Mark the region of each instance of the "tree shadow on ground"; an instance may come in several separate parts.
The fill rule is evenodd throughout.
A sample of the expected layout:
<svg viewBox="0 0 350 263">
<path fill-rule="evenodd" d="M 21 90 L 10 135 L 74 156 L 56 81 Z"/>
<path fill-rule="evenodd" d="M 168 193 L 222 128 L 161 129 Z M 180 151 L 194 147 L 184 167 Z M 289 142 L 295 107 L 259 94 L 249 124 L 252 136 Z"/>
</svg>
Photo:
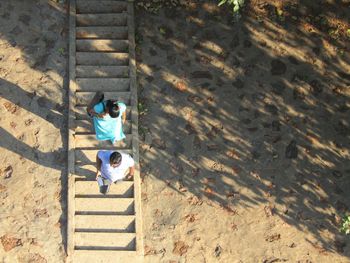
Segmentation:
<svg viewBox="0 0 350 263">
<path fill-rule="evenodd" d="M 27 111 L 48 122 L 58 129 L 61 137 L 62 147 L 53 151 L 40 150 L 43 142 L 37 140 L 39 128 L 34 135 L 37 141 L 31 146 L 22 140 L 31 133 L 32 117 L 28 115 L 26 125 L 29 130 L 23 130 L 23 136 L 15 137 L 12 131 L 0 127 L 0 146 L 19 155 L 19 159 L 25 158 L 41 166 L 61 171 L 60 180 L 62 189 L 60 203 L 63 212 L 59 220 L 61 224 L 61 234 L 64 247 L 66 242 L 66 190 L 67 182 L 66 178 L 67 172 L 66 164 L 67 134 L 67 89 L 68 85 L 67 78 L 67 61 L 65 57 L 67 46 L 65 42 L 67 31 L 67 16 L 64 7 L 51 1 L 43 0 L 39 1 L 0 1 L 0 8 L 0 33 L 1 49 L 7 52 L 0 52 L 0 61 L 5 65 L 12 61 L 11 68 L 0 67 L 0 95 L 6 101 L 3 106 L 13 115 L 13 123 L 21 123 L 17 116 L 18 112 Z M 31 83 L 38 75 L 42 75 L 40 86 L 35 86 Z M 33 79 L 23 79 L 30 70 L 34 72 Z M 8 80 L 16 78 L 20 81 L 15 84 Z M 6 48 L 13 48 L 14 52 L 10 54 Z M 61 78 L 56 76 L 62 76 L 63 84 L 56 81 Z M 22 83 L 23 88 L 16 84 Z M 52 86 L 57 87 L 55 91 Z"/>
<path fill-rule="evenodd" d="M 212 1 L 200 4 L 193 2 L 186 11 L 182 9 L 166 9 L 154 16 L 141 12 L 137 15 L 138 25 L 138 71 L 140 91 L 140 101 L 145 112 L 141 112 L 140 132 L 144 142 L 141 146 L 141 171 L 145 179 L 149 177 L 164 181 L 166 187 L 172 188 L 185 197 L 191 194 L 215 204 L 232 214 L 241 208 L 265 206 L 266 215 L 274 214 L 292 226 L 313 236 L 312 244 L 327 251 L 338 252 L 349 257 L 348 238 L 339 234 L 339 216 L 349 211 L 350 198 L 346 191 L 350 184 L 349 139 L 350 134 L 349 113 L 349 54 L 341 54 L 336 51 L 345 47 L 340 42 L 337 48 L 333 48 L 328 36 L 319 32 L 311 32 L 298 29 L 300 24 L 289 17 L 282 22 L 266 19 L 260 20 L 248 15 L 238 23 L 232 24 L 230 16 L 219 10 Z M 327 12 L 340 9 L 342 5 L 336 3 Z M 298 1 L 298 10 L 309 7 Z"/>
</svg>

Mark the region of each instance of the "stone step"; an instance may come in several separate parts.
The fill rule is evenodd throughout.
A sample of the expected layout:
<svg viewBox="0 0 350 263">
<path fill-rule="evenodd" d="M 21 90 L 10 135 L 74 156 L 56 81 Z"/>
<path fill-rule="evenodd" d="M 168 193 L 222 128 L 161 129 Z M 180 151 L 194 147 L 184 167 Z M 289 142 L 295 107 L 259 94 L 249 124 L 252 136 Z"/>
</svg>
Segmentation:
<svg viewBox="0 0 350 263">
<path fill-rule="evenodd" d="M 124 26 L 104 26 L 94 27 L 88 26 L 90 27 L 77 27 L 76 30 L 76 38 L 79 39 L 114 39 L 127 40 L 128 38 L 128 28 Z"/>
<path fill-rule="evenodd" d="M 130 105 L 130 99 L 131 93 L 129 92 L 104 92 L 104 99 L 106 100 L 111 99 L 118 100 L 123 102 L 127 105 Z M 77 91 L 76 94 L 76 105 L 79 106 L 86 106 L 91 101 L 93 97 L 96 93 L 95 92 L 91 92 Z"/>
<path fill-rule="evenodd" d="M 77 88 L 78 91 L 90 91 L 94 92 L 99 91 L 109 92 L 118 91 L 129 91 L 130 89 L 130 79 L 128 78 L 76 78 Z"/>
<path fill-rule="evenodd" d="M 89 214 L 94 215 L 100 214 L 98 215 L 134 215 L 134 199 L 132 198 L 79 198 L 75 197 L 75 207 L 76 215 L 85 215 Z"/>
<path fill-rule="evenodd" d="M 96 157 L 98 150 L 76 150 L 75 153 L 75 163 L 79 165 L 83 164 L 88 165 L 95 165 L 96 161 Z M 132 155 L 132 150 L 119 150 L 119 152 L 124 153 L 126 153 Z"/>
<path fill-rule="evenodd" d="M 86 111 L 86 107 L 84 106 L 79 106 L 75 107 L 75 114 L 76 120 L 91 120 L 91 117 L 88 116 Z M 129 120 L 130 122 L 131 116 L 131 108 L 127 106 L 126 111 L 126 120 Z"/>
<path fill-rule="evenodd" d="M 129 77 L 129 67 L 127 66 L 86 66 L 80 65 L 76 67 L 76 77 L 79 78 L 97 78 L 95 77 L 104 78 L 125 78 Z"/>
<path fill-rule="evenodd" d="M 129 55 L 128 53 L 108 52 L 76 52 L 76 62 L 78 66 L 81 65 L 102 66 L 108 66 L 112 65 L 119 66 L 128 66 L 129 64 Z"/>
<path fill-rule="evenodd" d="M 74 263 L 130 263 L 139 263 L 144 262 L 143 257 L 139 256 L 137 252 L 135 251 L 122 251 L 100 250 L 75 250 L 74 253 Z"/>
<path fill-rule="evenodd" d="M 76 180 L 75 185 L 75 196 L 78 197 L 91 197 L 95 196 L 100 197 L 102 196 L 100 192 L 99 193 L 99 188 L 96 180 L 91 181 L 81 180 Z M 106 196 L 118 198 L 133 198 L 133 182 L 131 181 L 121 181 L 116 184 L 112 184 L 112 185 L 109 192 Z M 96 172 L 96 167 L 95 170 Z"/>
<path fill-rule="evenodd" d="M 77 14 L 76 17 L 76 26 L 126 26 L 127 24 L 127 14 L 125 13 L 112 13 L 108 14 Z"/>
<path fill-rule="evenodd" d="M 109 1 L 105 0 L 101 1 L 93 0 L 85 1 L 87 0 L 77 0 L 76 3 L 76 12 L 81 14 L 88 13 L 119 13 L 127 10 L 127 2 L 123 1 Z"/>
<path fill-rule="evenodd" d="M 88 248 L 92 250 L 106 250 L 104 249 L 113 250 L 122 250 L 131 251 L 136 250 L 136 235 L 133 233 L 104 233 L 82 232 L 75 232 L 75 249 L 86 249 Z"/>
<path fill-rule="evenodd" d="M 93 149 L 91 148 L 98 149 L 112 149 L 117 148 L 124 149 L 128 149 L 132 147 L 132 135 L 130 134 L 126 134 L 125 133 L 126 137 L 125 139 L 114 144 L 111 143 L 111 141 L 98 141 L 95 136 L 96 135 L 90 134 L 76 134 L 75 137 L 75 146 L 76 148 L 89 149 Z"/>
<path fill-rule="evenodd" d="M 78 134 L 95 134 L 94 128 L 92 122 L 92 120 L 88 119 L 80 119 L 75 121 L 76 125 L 75 133 Z M 131 129 L 132 125 L 130 121 L 126 120 L 126 121 L 123 125 L 123 130 L 125 134 L 127 134 L 131 133 Z"/>
<path fill-rule="evenodd" d="M 76 40 L 76 50 L 79 51 L 97 51 L 112 52 L 110 51 L 119 52 L 128 52 L 128 49 L 129 45 L 128 40 L 121 40 L 101 39 L 96 40 L 94 39 L 80 39 Z"/>
<path fill-rule="evenodd" d="M 109 215 L 75 215 L 75 232 L 100 232 L 131 233 L 135 233 L 135 216 L 131 216 Z"/>
</svg>

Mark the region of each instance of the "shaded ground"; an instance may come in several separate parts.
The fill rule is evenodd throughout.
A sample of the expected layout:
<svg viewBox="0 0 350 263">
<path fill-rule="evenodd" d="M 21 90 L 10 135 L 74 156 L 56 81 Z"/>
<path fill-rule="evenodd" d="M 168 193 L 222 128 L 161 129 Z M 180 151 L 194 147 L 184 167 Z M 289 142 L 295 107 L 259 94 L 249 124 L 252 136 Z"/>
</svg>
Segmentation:
<svg viewBox="0 0 350 263">
<path fill-rule="evenodd" d="M 334 5 L 322 6 L 310 2 L 288 1 L 282 6 L 280 1 L 253 1 L 240 22 L 233 24 L 230 15 L 220 10 L 210 1 L 201 4 L 194 1 L 187 1 L 186 8 L 162 8 L 157 16 L 139 10 L 137 14 L 138 33 L 137 37 L 138 71 L 141 115 L 140 130 L 142 141 L 140 149 L 145 240 L 146 262 L 350 262 L 350 239 L 338 232 L 340 216 L 349 210 L 350 198 L 346 191 L 350 186 L 349 137 L 349 108 L 350 60 L 348 50 L 349 42 L 344 30 L 349 26 L 344 18 L 349 17 L 348 3 L 334 0 Z M 339 30 L 335 33 L 331 30 L 337 22 Z"/>
<path fill-rule="evenodd" d="M 0 5 L 0 164 L 0 197 L 1 201 L 0 210 L 0 262 L 63 262 L 65 257 L 64 245 L 65 241 L 65 201 L 60 197 L 65 196 L 66 159 L 67 87 L 65 82 L 67 63 L 66 55 L 67 47 L 66 12 L 62 5 L 46 1 L 13 1 L 1 0 Z"/>
</svg>

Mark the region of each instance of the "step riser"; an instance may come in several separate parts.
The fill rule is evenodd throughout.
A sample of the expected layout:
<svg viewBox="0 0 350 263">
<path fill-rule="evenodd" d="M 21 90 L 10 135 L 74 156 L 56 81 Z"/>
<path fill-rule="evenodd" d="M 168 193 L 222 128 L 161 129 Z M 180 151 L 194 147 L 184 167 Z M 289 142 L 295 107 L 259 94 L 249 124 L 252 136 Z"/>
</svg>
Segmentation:
<svg viewBox="0 0 350 263">
<path fill-rule="evenodd" d="M 105 66 L 128 66 L 129 62 L 129 58 L 127 53 L 123 53 L 101 52 L 77 52 L 76 55 L 76 61 L 77 65 L 84 65 Z"/>
<path fill-rule="evenodd" d="M 130 91 L 130 80 L 128 79 L 112 78 L 105 78 L 101 79 L 97 78 L 77 78 L 76 80 L 77 86 L 77 90 L 82 91 L 90 91 L 94 92 L 101 91 L 107 92 L 120 91 Z"/>
<path fill-rule="evenodd" d="M 77 40 L 78 39 L 108 39 L 127 40 L 128 38 L 128 34 L 127 27 L 78 27 L 76 33 Z"/>
<path fill-rule="evenodd" d="M 126 2 L 118 1 L 102 1 L 104 2 L 98 1 L 83 1 L 79 0 L 76 2 L 77 6 L 77 12 L 78 14 L 91 13 L 95 14 L 100 13 L 119 13 L 127 10 L 127 4 Z"/>
<path fill-rule="evenodd" d="M 76 25 L 79 26 L 126 26 L 127 24 L 127 18 L 126 14 L 77 14 L 76 19 Z"/>
<path fill-rule="evenodd" d="M 125 78 L 129 77 L 129 68 L 126 66 L 77 66 L 76 69 L 76 77 L 79 78 L 97 78 L 95 77 L 104 78 Z"/>
</svg>

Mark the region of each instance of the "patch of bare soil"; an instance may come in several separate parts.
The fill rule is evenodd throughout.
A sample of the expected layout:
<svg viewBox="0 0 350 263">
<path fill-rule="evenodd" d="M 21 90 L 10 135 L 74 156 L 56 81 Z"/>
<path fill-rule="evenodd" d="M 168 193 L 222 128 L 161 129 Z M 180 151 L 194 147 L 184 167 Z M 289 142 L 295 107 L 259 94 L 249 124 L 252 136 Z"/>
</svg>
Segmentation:
<svg viewBox="0 0 350 263">
<path fill-rule="evenodd" d="M 339 232 L 340 217 L 350 209 L 350 199 L 347 190 L 350 186 L 349 138 L 350 134 L 350 88 L 350 66 L 348 29 L 349 5 L 348 1 L 252 1 L 244 8 L 241 21 L 235 23 L 227 10 L 218 8 L 215 1 L 184 1 L 187 3 L 145 11 L 145 5 L 139 5 L 137 13 L 137 45 L 138 77 L 140 92 L 140 147 L 146 262 L 348 262 L 350 258 L 350 239 Z M 148 5 L 153 9 L 158 2 Z M 153 1 L 137 1 L 147 3 Z"/>
<path fill-rule="evenodd" d="M 64 5 L 48 1 L 14 1 L 2 0 L 0 4 L 0 147 L 0 240 L 0 262 L 41 262 L 64 262 L 65 258 L 64 244 L 65 240 L 65 200 L 61 200 L 62 191 L 65 187 L 66 155 L 66 114 L 67 102 L 65 81 L 67 64 L 67 43 L 66 10 Z"/>
</svg>

